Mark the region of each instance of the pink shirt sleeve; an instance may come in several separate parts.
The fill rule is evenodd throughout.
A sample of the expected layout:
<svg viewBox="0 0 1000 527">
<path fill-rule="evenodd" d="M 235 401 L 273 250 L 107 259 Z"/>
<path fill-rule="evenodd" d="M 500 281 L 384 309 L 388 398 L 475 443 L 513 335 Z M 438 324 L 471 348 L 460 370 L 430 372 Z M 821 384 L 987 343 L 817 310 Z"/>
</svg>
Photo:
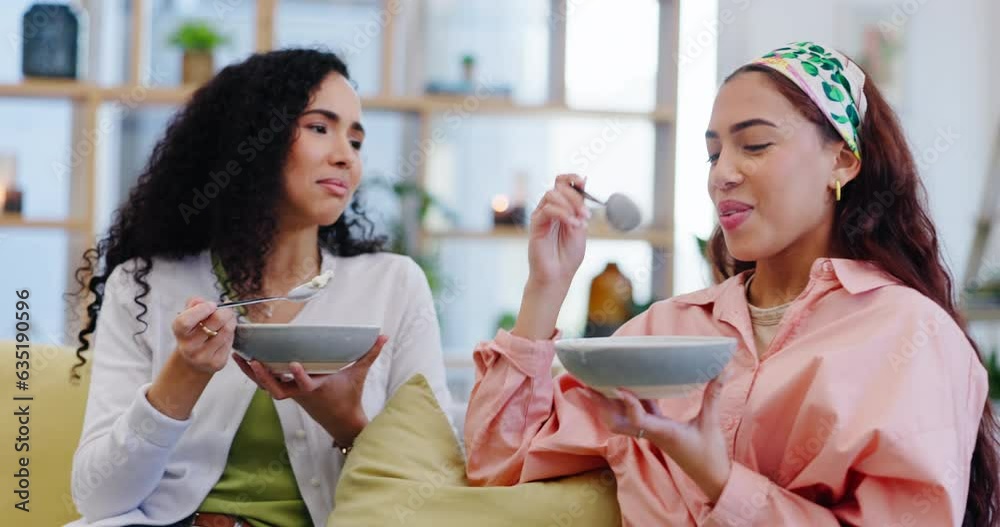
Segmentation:
<svg viewBox="0 0 1000 527">
<path fill-rule="evenodd" d="M 468 479 L 474 485 L 508 485 L 575 474 L 606 466 L 604 447 L 610 433 L 599 424 L 598 417 L 584 410 L 589 406 L 582 384 L 567 375 L 552 379 L 552 365 L 555 352 L 553 341 L 533 341 L 515 336 L 501 329 L 492 342 L 480 344 L 475 350 L 476 382 L 467 412 L 465 428 Z M 563 428 L 561 422 L 571 423 Z"/>
</svg>

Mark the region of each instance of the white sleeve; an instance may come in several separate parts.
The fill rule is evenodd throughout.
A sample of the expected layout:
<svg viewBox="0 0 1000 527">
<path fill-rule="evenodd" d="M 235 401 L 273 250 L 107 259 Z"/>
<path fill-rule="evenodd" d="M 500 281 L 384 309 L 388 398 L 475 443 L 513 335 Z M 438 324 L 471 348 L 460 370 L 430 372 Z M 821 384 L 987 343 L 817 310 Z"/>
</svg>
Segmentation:
<svg viewBox="0 0 1000 527">
<path fill-rule="evenodd" d="M 408 259 L 404 282 L 404 311 L 400 334 L 394 339 L 391 334 L 387 346 L 392 354 L 387 390 L 387 398 L 391 398 L 397 389 L 418 373 L 424 376 L 433 390 L 439 404 L 451 421 L 451 395 L 447 385 L 439 327 L 435 304 L 424 271 L 412 260 Z"/>
<path fill-rule="evenodd" d="M 162 414 L 150 405 L 146 397 L 152 374 L 152 353 L 144 341 L 135 335 L 146 327 L 135 318 L 141 309 L 134 301 L 133 279 L 119 265 L 112 273 L 106 283 L 104 299 L 92 340 L 93 345 L 91 379 L 82 433 L 77 451 L 74 456 L 72 474 L 72 495 L 79 512 L 89 521 L 115 516 L 136 508 L 153 492 L 163 476 L 168 459 L 175 445 L 192 420 L 177 421 Z M 151 324 L 160 323 L 154 317 L 155 313 L 149 312 L 143 318 Z"/>
</svg>

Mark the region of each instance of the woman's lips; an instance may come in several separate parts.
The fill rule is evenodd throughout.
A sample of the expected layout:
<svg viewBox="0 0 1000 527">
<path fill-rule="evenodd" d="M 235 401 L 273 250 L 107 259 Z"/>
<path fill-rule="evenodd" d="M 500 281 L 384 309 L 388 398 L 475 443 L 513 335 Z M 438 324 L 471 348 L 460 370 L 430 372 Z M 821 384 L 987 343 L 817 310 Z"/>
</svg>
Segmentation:
<svg viewBox="0 0 1000 527">
<path fill-rule="evenodd" d="M 316 182 L 321 186 L 329 193 L 332 195 L 340 197 L 345 197 L 348 193 L 348 188 L 343 182 L 333 179 L 326 179 Z"/>
<path fill-rule="evenodd" d="M 724 215 L 720 215 L 720 223 L 723 229 L 728 230 L 734 230 L 744 223 L 749 217 L 752 212 L 752 209 L 748 209 L 740 212 L 735 212 Z"/>
<path fill-rule="evenodd" d="M 724 230 L 734 230 L 744 223 L 749 217 L 754 208 L 745 203 L 733 200 L 726 200 L 717 205 L 720 224 Z"/>
</svg>

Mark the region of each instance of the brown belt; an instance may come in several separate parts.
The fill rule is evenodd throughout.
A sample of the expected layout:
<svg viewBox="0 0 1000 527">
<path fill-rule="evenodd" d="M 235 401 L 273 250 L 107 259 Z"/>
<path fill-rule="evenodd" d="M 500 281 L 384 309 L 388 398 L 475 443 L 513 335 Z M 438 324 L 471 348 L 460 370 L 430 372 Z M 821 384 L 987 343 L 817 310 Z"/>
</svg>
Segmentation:
<svg viewBox="0 0 1000 527">
<path fill-rule="evenodd" d="M 249 527 L 249 524 L 245 522 L 242 518 L 228 515 L 213 513 L 196 513 L 192 523 L 192 527 Z"/>
</svg>

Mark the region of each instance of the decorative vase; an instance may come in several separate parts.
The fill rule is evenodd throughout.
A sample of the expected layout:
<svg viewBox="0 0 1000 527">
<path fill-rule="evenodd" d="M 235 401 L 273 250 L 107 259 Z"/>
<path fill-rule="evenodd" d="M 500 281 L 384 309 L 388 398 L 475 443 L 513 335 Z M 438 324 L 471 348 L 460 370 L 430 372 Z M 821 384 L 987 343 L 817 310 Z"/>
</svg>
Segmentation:
<svg viewBox="0 0 1000 527">
<path fill-rule="evenodd" d="M 70 6 L 61 4 L 35 4 L 26 11 L 22 19 L 22 72 L 25 77 L 49 77 L 75 79 L 77 75 L 79 20 Z"/>
<path fill-rule="evenodd" d="M 211 79 L 214 74 L 214 57 L 211 51 L 204 51 L 186 50 L 183 55 L 183 67 L 182 78 L 184 84 L 194 84 L 199 85 L 204 83 Z"/>
<path fill-rule="evenodd" d="M 623 275 L 615 263 L 608 263 L 604 271 L 595 277 L 591 284 L 585 337 L 606 337 L 612 334 L 632 316 L 633 292 L 631 281 Z"/>
</svg>

